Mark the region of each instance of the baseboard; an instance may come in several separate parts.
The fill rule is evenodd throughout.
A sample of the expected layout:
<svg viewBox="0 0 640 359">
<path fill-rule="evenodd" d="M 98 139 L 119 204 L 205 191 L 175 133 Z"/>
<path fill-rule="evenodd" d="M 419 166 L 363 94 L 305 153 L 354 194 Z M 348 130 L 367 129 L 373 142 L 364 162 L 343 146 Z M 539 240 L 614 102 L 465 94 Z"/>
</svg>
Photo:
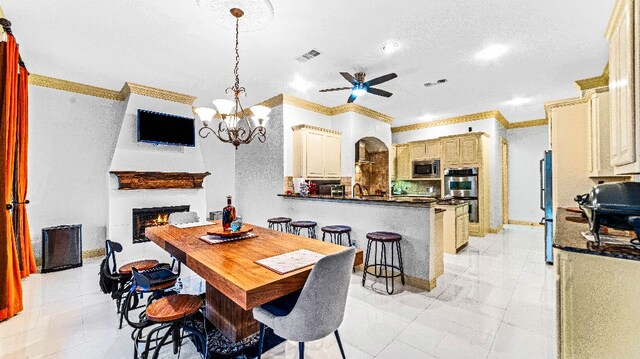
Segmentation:
<svg viewBox="0 0 640 359">
<path fill-rule="evenodd" d="M 491 227 L 488 229 L 488 233 L 495 234 L 496 234 L 502 231 L 503 227 L 503 224 L 500 224 L 500 226 L 495 228 Z"/>
<path fill-rule="evenodd" d="M 86 259 L 98 257 L 105 256 L 106 252 L 106 248 L 97 248 L 99 249 L 95 249 L 87 250 L 82 252 L 82 259 L 84 260 Z M 41 267 L 42 262 L 41 257 L 36 257 L 36 263 L 37 267 Z"/>
<path fill-rule="evenodd" d="M 428 281 L 424 279 L 411 276 L 407 275 L 405 275 L 405 282 L 406 284 L 411 286 L 429 291 L 433 290 L 437 285 L 437 280 L 438 279 L 434 278 Z"/>
<path fill-rule="evenodd" d="M 508 222 L 508 224 L 518 225 L 533 226 L 543 226 L 543 224 L 538 223 L 540 222 L 525 221 L 521 220 L 517 220 L 509 219 Z"/>
</svg>

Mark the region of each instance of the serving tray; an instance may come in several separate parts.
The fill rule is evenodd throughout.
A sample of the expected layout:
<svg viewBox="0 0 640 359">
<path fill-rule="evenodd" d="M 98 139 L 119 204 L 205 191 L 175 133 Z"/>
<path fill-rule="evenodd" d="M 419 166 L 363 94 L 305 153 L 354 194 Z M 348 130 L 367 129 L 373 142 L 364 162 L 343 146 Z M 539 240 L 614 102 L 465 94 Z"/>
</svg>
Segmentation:
<svg viewBox="0 0 640 359">
<path fill-rule="evenodd" d="M 230 230 L 224 230 L 222 226 L 217 226 L 213 228 L 207 230 L 208 235 L 214 235 L 222 237 L 235 237 L 243 235 L 249 232 L 253 231 L 253 227 L 248 225 L 243 225 L 238 231 L 234 232 Z"/>
</svg>

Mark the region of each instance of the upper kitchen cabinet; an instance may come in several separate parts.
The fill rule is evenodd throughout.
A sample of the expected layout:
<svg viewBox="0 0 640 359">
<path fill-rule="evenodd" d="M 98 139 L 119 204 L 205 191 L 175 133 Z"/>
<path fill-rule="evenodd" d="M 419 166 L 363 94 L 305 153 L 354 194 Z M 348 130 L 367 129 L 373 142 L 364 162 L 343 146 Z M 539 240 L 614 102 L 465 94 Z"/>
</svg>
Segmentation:
<svg viewBox="0 0 640 359">
<path fill-rule="evenodd" d="M 407 180 L 411 179 L 411 164 L 410 145 L 396 145 L 395 148 L 396 153 L 395 158 L 395 179 L 400 180 Z"/>
<path fill-rule="evenodd" d="M 461 165 L 462 166 L 472 165 L 480 163 L 482 159 L 481 137 L 484 133 L 469 133 L 471 134 L 459 135 L 450 137 L 442 138 L 442 161 L 445 167 L 449 167 Z"/>
<path fill-rule="evenodd" d="M 440 149 L 441 147 L 440 140 L 431 140 L 414 142 L 410 142 L 409 145 L 410 155 L 411 161 L 417 160 L 421 160 L 440 159 Z"/>
<path fill-rule="evenodd" d="M 587 115 L 587 128 L 588 140 L 587 142 L 589 159 L 587 164 L 589 177 L 611 177 L 615 176 L 614 170 L 610 160 L 610 105 L 610 95 L 607 86 L 588 90 L 583 94 L 588 106 Z"/>
<path fill-rule="evenodd" d="M 640 73 L 640 62 L 638 58 L 640 35 L 639 27 L 636 23 L 640 17 L 640 7 L 636 0 L 617 0 L 606 33 L 609 44 L 609 79 L 610 101 L 610 160 L 615 174 L 633 174 L 640 173 L 640 137 L 637 130 L 640 126 L 638 113 L 639 109 L 636 98 L 640 97 L 640 84 L 635 73 Z"/>
<path fill-rule="evenodd" d="M 338 178 L 341 176 L 341 132 L 308 125 L 299 125 L 293 127 L 293 176 L 313 179 Z"/>
</svg>

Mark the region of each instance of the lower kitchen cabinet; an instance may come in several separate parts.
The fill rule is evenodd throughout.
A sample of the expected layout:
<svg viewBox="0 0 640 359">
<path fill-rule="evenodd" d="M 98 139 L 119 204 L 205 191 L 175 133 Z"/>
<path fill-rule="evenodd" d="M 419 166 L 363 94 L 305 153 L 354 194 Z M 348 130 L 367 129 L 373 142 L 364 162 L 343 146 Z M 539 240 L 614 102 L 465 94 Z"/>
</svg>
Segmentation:
<svg viewBox="0 0 640 359">
<path fill-rule="evenodd" d="M 445 209 L 443 220 L 443 247 L 445 253 L 456 254 L 461 249 L 468 244 L 469 236 L 469 223 L 468 204 L 466 203 L 456 205 L 437 205 L 434 207 L 438 208 Z"/>
</svg>

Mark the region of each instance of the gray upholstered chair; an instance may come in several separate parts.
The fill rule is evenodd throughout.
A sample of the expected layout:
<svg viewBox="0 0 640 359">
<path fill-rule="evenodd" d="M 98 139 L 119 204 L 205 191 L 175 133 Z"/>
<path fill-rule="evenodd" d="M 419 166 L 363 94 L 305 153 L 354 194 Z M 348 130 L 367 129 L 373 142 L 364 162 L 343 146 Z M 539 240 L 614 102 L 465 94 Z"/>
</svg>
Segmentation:
<svg viewBox="0 0 640 359">
<path fill-rule="evenodd" d="M 169 215 L 168 222 L 170 224 L 174 224 L 191 223 L 198 222 L 199 220 L 198 214 L 195 212 L 174 212 Z"/>
<path fill-rule="evenodd" d="M 346 357 L 339 337 L 338 328 L 342 322 L 344 314 L 351 273 L 355 256 L 355 248 L 348 248 L 341 252 L 324 257 L 318 261 L 312 270 L 302 290 L 288 295 L 253 309 L 254 318 L 260 322 L 259 359 L 262 353 L 265 326 L 272 328 L 275 334 L 285 339 L 299 342 L 300 359 L 304 357 L 304 342 L 318 340 L 334 333 L 343 358 Z"/>
</svg>

